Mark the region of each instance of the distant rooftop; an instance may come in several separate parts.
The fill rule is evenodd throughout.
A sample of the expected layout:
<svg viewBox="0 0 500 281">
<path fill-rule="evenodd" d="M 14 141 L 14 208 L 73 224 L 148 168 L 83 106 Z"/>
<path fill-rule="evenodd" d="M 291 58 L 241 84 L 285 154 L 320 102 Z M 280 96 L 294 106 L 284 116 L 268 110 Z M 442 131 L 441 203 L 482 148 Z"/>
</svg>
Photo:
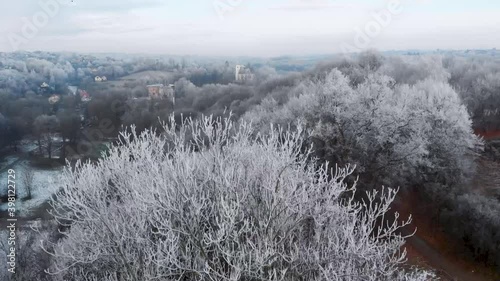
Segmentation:
<svg viewBox="0 0 500 281">
<path fill-rule="evenodd" d="M 68 90 L 73 94 L 77 94 L 76 93 L 78 89 L 78 87 L 76 86 L 68 86 Z"/>
</svg>

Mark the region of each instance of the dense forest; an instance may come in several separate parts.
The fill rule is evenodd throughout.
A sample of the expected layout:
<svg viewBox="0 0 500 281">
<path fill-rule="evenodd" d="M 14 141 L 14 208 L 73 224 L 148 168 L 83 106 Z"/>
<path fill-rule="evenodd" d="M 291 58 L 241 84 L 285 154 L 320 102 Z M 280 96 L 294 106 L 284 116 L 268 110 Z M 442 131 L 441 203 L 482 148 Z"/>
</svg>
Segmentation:
<svg viewBox="0 0 500 281">
<path fill-rule="evenodd" d="M 37 206 L 50 210 L 50 214 L 39 218 L 37 231 L 21 230 L 25 237 L 19 241 L 16 280 L 359 280 L 432 280 L 439 274 L 431 268 L 407 266 L 405 241 L 413 232 L 410 218 L 397 216 L 391 208 L 402 192 L 415 194 L 431 221 L 466 252 L 466 258 L 496 272 L 500 272 L 500 189 L 496 167 L 500 160 L 500 59 L 493 54 L 469 53 L 386 54 L 369 51 L 354 56 L 322 57 L 299 64 L 292 59 L 153 57 L 35 52 L 0 53 L 0 159 L 22 154 L 26 164 L 49 170 L 65 166 L 55 190 Z M 174 93 L 172 99 L 152 99 L 147 86 L 169 84 Z M 235 80 L 235 64 L 242 64 L 254 77 L 244 81 Z M 29 192 L 23 200 L 30 200 L 33 180 L 27 172 L 18 185 Z M 8 262 L 6 238 L 0 242 L 6 252 L 0 259 Z M 1 268 L 2 281 L 10 277 Z M 97 83 L 96 76 L 107 78 Z"/>
</svg>

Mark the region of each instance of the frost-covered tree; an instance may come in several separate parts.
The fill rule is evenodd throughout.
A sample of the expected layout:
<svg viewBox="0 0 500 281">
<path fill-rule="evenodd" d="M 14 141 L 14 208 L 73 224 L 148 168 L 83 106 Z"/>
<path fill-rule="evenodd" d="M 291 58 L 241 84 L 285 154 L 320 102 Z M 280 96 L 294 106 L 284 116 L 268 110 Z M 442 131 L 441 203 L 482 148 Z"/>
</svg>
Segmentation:
<svg viewBox="0 0 500 281">
<path fill-rule="evenodd" d="M 37 138 L 38 145 L 40 154 L 43 155 L 42 146 L 42 141 L 44 142 L 49 159 L 52 158 L 52 148 L 57 131 L 60 125 L 57 116 L 39 115 L 34 121 L 33 126 L 33 130 L 34 134 Z"/>
<path fill-rule="evenodd" d="M 443 58 L 438 56 L 428 56 L 406 57 L 401 57 L 398 56 L 394 57 L 388 57 L 386 63 L 381 67 L 380 72 L 392 77 L 396 82 L 404 84 L 410 84 L 412 85 L 424 80 L 431 79 L 436 81 L 447 82 L 450 77 L 450 75 L 443 65 Z"/>
<path fill-rule="evenodd" d="M 464 242 L 464 246 L 470 250 L 473 257 L 477 260 L 483 261 L 487 264 L 500 269 L 500 253 L 497 248 L 500 244 L 500 237 L 499 233 L 500 227 L 500 219 L 498 215 L 500 212 L 499 200 L 488 195 L 474 193 L 458 195 L 454 200 L 449 202 L 442 213 L 442 218 L 444 221 L 444 225 L 451 235 L 451 236 Z"/>
<path fill-rule="evenodd" d="M 21 178 L 20 178 L 24 188 L 25 198 L 26 199 L 31 199 L 32 197 L 32 193 L 34 182 L 34 177 L 35 173 L 33 169 L 26 165 L 23 168 L 21 175 Z"/>
<path fill-rule="evenodd" d="M 23 222 L 17 225 L 16 234 L 16 240 L 11 240 L 8 239 L 10 234 L 7 229 L 0 231 L 0 262 L 5 265 L 0 268 L 0 280 L 5 281 L 52 281 L 54 278 L 45 272 L 46 268 L 50 266 L 50 257 L 40 246 L 40 240 L 46 240 L 55 241 L 57 232 L 57 228 L 54 222 L 47 221 Z M 8 255 L 12 256 L 12 248 L 15 248 L 15 254 L 16 258 L 14 263 L 15 266 L 13 274 L 11 267 L 13 264 L 9 264 L 10 260 Z M 11 242 L 15 241 L 15 245 Z"/>
<path fill-rule="evenodd" d="M 500 122 L 497 114 L 488 114 L 488 112 L 496 111 L 500 106 L 500 83 L 498 82 L 500 77 L 500 61 L 495 57 L 474 57 L 464 58 L 453 56 L 445 58 L 445 66 L 451 75 L 449 82 L 460 94 L 464 102 L 467 106 L 473 118 L 475 129 L 482 130 L 498 130 L 500 127 Z"/>
<path fill-rule="evenodd" d="M 253 120 L 255 127 L 267 132 L 271 123 L 296 125 L 301 122 L 313 130 L 311 140 L 315 145 L 317 156 L 342 165 L 349 163 L 356 164 L 364 176 L 365 182 L 377 183 L 378 180 L 396 179 L 399 185 L 404 178 L 415 180 L 424 175 L 439 176 L 445 180 L 462 178 L 455 175 L 462 175 L 468 172 L 472 164 L 470 156 L 481 143 L 473 133 L 470 118 L 457 93 L 446 83 L 433 80 L 418 81 L 415 85 L 400 85 L 388 76 L 377 74 L 367 75 L 362 83 L 355 85 L 340 71 L 334 69 L 323 78 L 305 80 L 289 92 L 289 102 L 280 107 L 271 99 L 267 99 L 258 107 L 246 114 L 245 119 Z M 427 172 L 421 174 L 423 168 Z"/>
<path fill-rule="evenodd" d="M 348 186 L 343 180 L 354 171 L 351 167 L 339 168 L 326 164 L 319 166 L 311 159 L 310 149 L 304 153 L 301 129 L 296 132 L 272 130 L 268 136 L 255 135 L 251 126 L 244 122 L 236 125 L 228 119 L 216 120 L 207 117 L 200 120 L 176 125 L 173 118 L 165 125 L 162 133 L 147 131 L 139 135 L 123 133 L 123 144 L 110 148 L 108 155 L 95 164 L 78 164 L 75 170 L 67 170 L 61 191 L 52 203 L 56 220 L 67 227 L 62 238 L 55 246 L 45 242 L 55 262 L 50 269 L 56 280 L 142 280 L 419 280 L 429 280 L 433 274 L 420 270 L 404 270 L 399 266 L 405 261 L 404 239 L 397 231 L 410 221 L 383 220 L 397 191 L 390 189 L 368 193 L 365 202 L 355 202 L 352 197 L 355 186 Z"/>
</svg>

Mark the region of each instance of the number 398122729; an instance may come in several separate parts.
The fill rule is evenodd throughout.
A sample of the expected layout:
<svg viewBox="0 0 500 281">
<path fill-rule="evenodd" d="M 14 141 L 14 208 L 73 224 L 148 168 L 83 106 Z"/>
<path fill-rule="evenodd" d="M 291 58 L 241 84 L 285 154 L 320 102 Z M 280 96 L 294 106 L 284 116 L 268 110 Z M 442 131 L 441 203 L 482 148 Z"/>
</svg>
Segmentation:
<svg viewBox="0 0 500 281">
<path fill-rule="evenodd" d="M 13 216 L 15 212 L 16 191 L 16 184 L 15 179 L 16 181 L 16 175 L 15 170 L 9 168 L 8 173 L 8 208 L 9 206 L 8 212 L 12 214 L 11 216 Z"/>
</svg>

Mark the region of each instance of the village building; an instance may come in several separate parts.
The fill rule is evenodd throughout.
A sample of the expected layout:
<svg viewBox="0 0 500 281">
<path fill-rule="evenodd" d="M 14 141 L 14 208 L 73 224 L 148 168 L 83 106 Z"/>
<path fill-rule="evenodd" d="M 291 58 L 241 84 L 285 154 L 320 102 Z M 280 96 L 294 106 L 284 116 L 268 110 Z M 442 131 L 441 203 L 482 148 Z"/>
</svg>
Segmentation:
<svg viewBox="0 0 500 281">
<path fill-rule="evenodd" d="M 43 82 L 40 86 L 38 90 L 39 94 L 47 94 L 54 90 L 50 85 L 45 82 Z"/>
<path fill-rule="evenodd" d="M 87 102 L 91 101 L 91 97 L 90 96 L 87 92 L 87 91 L 84 90 L 80 90 L 78 91 L 82 102 L 86 103 Z"/>
<path fill-rule="evenodd" d="M 250 81 L 254 79 L 254 74 L 247 68 L 243 65 L 236 65 L 235 70 L 235 81 L 240 82 Z"/>
<path fill-rule="evenodd" d="M 53 94 L 55 95 L 50 96 L 48 100 L 51 105 L 53 105 L 59 102 L 60 101 L 60 97 L 61 96 L 57 95 Z"/>
<path fill-rule="evenodd" d="M 68 86 L 67 89 L 68 89 L 68 93 L 71 95 L 76 96 L 78 91 L 78 87 L 76 86 Z"/>
<path fill-rule="evenodd" d="M 153 84 L 151 85 L 147 85 L 147 87 L 149 99 L 167 99 L 171 100 L 174 105 L 175 103 L 175 87 L 172 83 L 167 86 L 162 85 L 164 84 Z"/>
</svg>

